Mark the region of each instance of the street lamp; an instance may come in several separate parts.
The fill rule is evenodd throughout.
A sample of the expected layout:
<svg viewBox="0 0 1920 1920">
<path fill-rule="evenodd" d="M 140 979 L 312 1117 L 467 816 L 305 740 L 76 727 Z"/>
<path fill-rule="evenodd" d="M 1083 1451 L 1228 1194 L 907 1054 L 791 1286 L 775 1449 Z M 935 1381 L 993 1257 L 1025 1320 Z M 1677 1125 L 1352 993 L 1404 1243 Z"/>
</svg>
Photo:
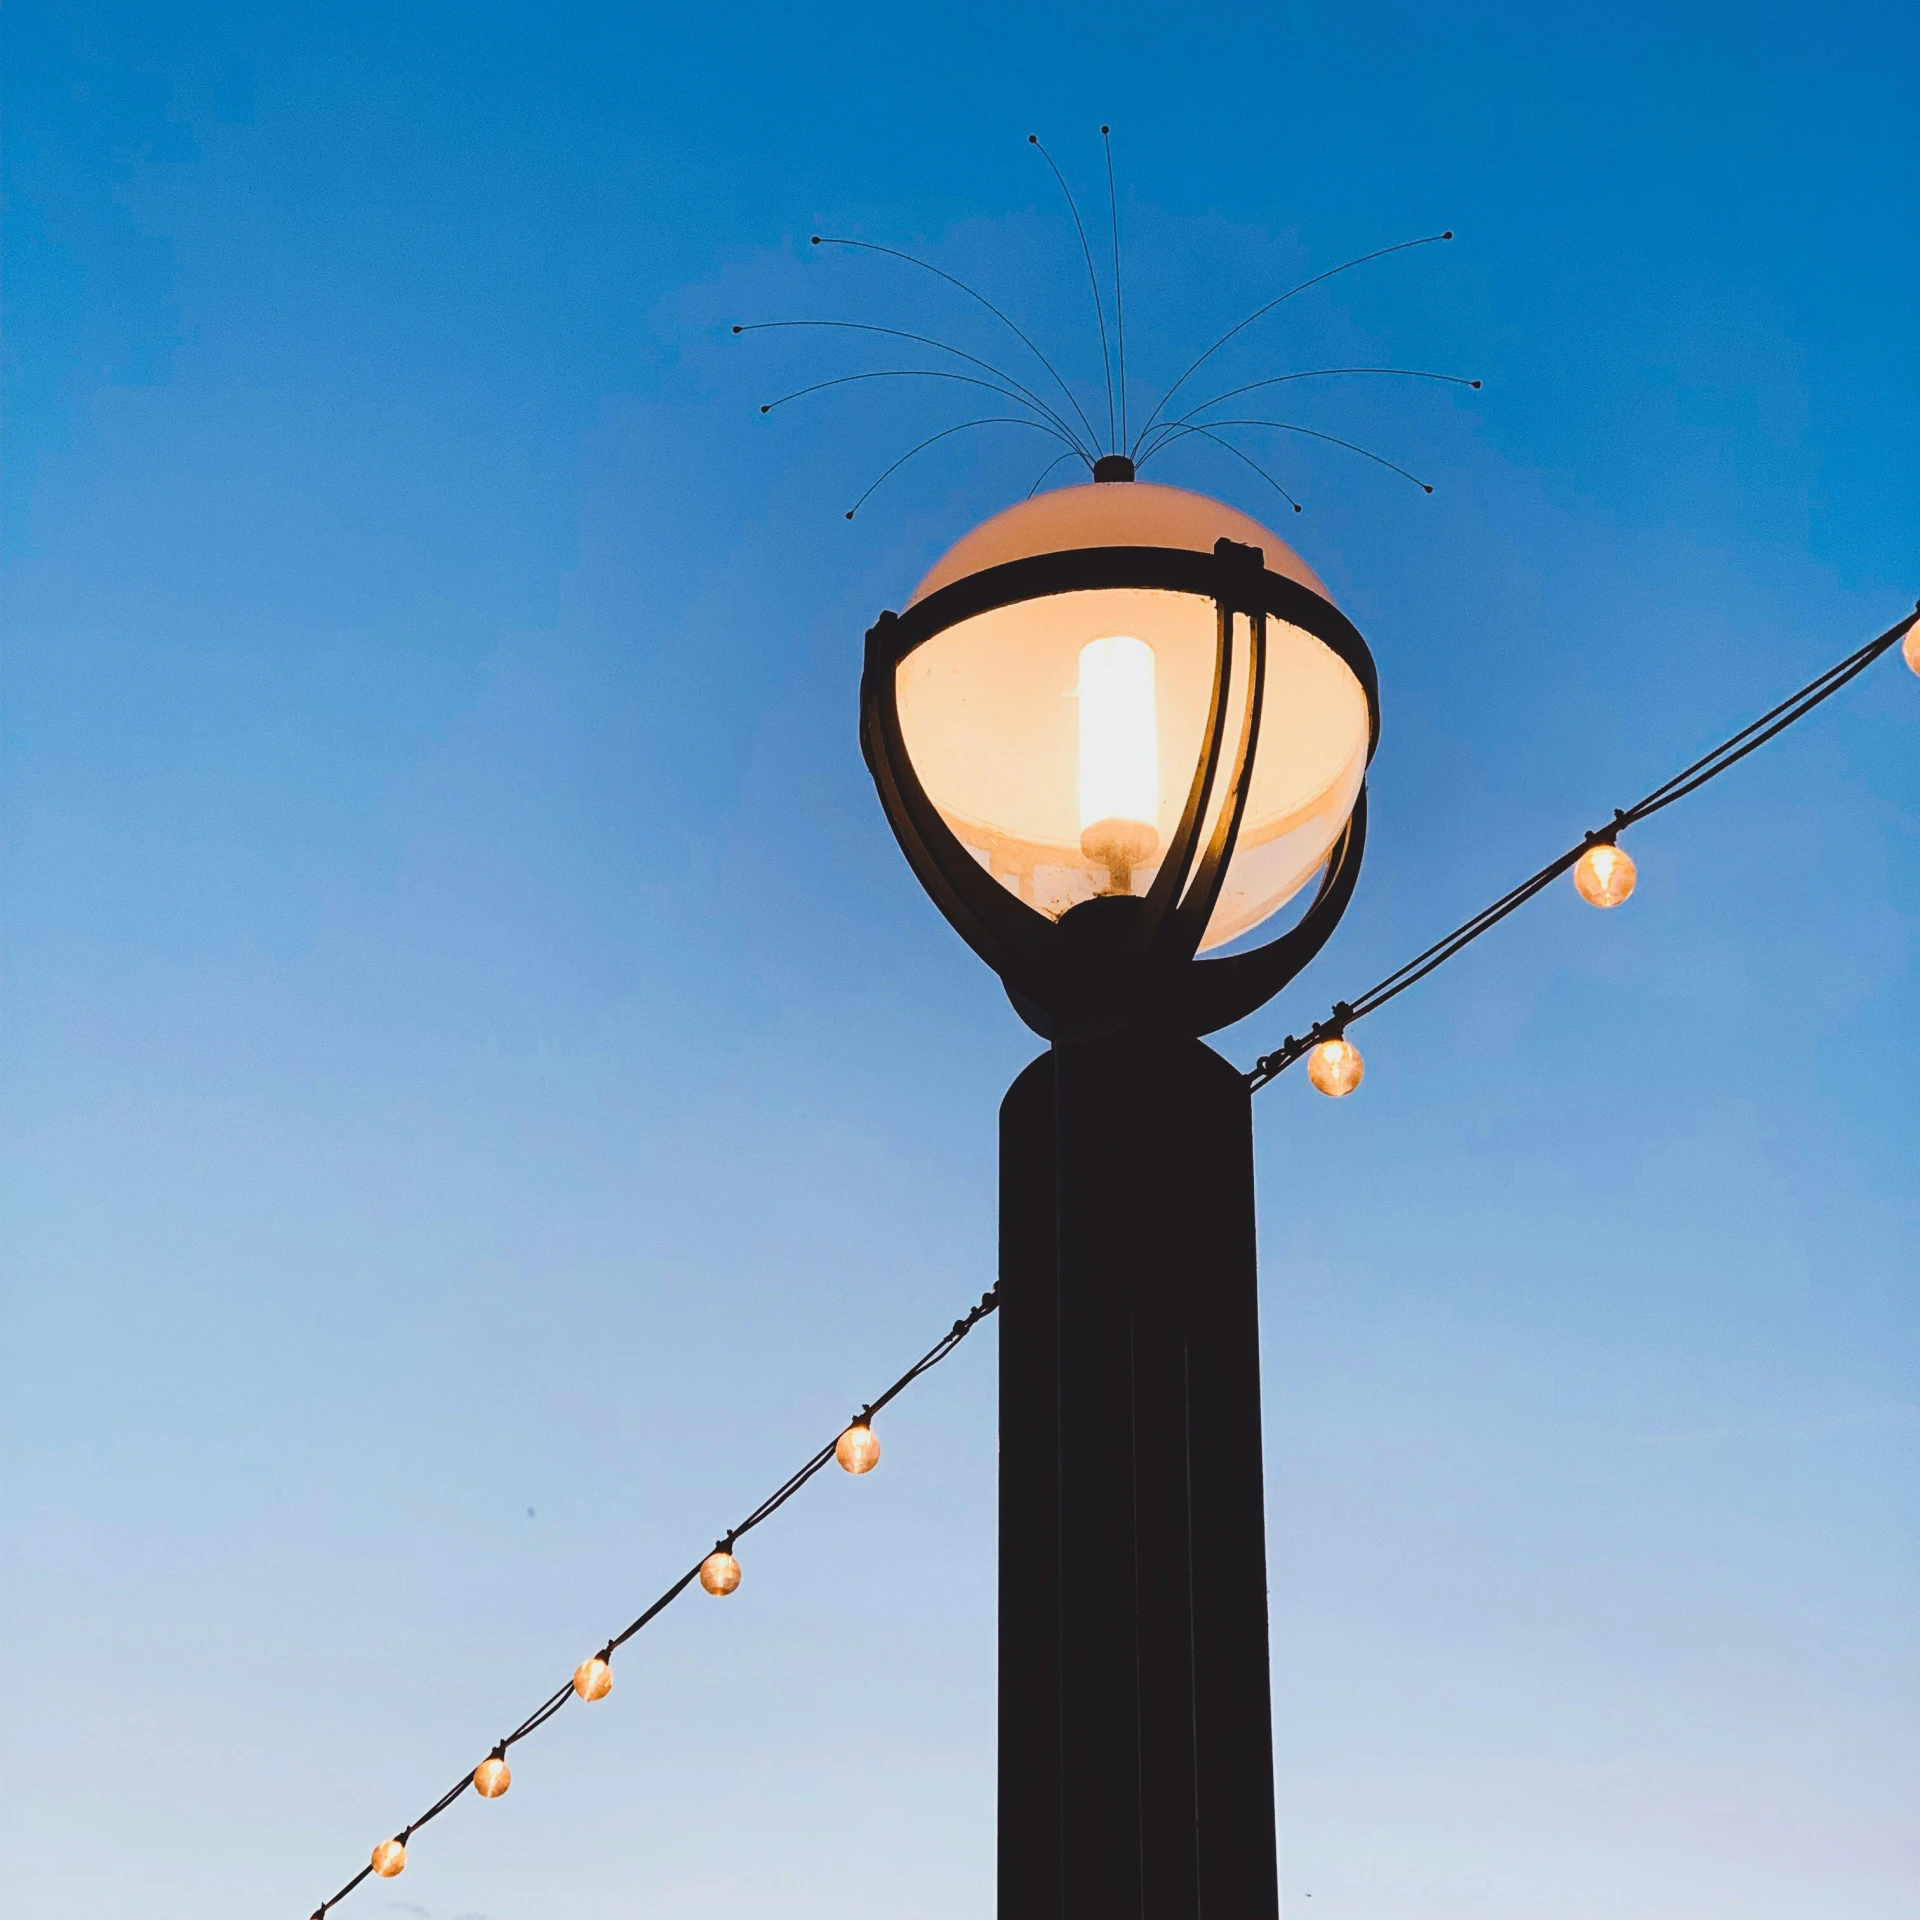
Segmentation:
<svg viewBox="0 0 1920 1920">
<path fill-rule="evenodd" d="M 1375 670 L 1365 643 L 1303 560 L 1258 522 L 1205 496 L 1135 481 L 1129 461 L 1109 455 L 1088 485 L 1054 491 L 1001 514 L 962 539 L 930 572 L 901 614 L 884 613 L 868 634 L 861 697 L 861 743 L 890 824 L 923 885 L 1051 1048 L 1020 1075 L 1001 1106 L 1001 1330 L 999 1909 L 1001 1920 L 1262 1920 L 1277 1913 L 1261 1455 L 1250 1093 L 1243 1076 L 1199 1040 L 1259 1007 L 1319 951 L 1350 899 L 1364 846 L 1366 769 L 1379 729 Z M 1275 938 L 1246 938 L 1318 879 L 1302 914 Z"/>
</svg>

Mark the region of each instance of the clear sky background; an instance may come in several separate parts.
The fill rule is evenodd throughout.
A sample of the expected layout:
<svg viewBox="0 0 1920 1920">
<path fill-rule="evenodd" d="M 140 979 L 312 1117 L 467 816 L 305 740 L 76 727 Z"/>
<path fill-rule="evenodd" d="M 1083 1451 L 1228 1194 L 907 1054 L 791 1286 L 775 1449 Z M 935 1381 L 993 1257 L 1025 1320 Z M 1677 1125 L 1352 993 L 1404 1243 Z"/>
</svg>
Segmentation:
<svg viewBox="0 0 1920 1920">
<path fill-rule="evenodd" d="M 961 436 L 841 518 L 890 458 L 969 409 L 945 393 L 880 382 L 760 417 L 759 401 L 887 356 L 828 338 L 732 338 L 734 320 L 839 316 L 1006 344 L 925 276 L 805 245 L 817 229 L 915 249 L 1000 296 L 1092 397 L 1100 365 L 1073 235 L 1030 130 L 1095 197 L 1101 120 L 1115 125 L 1137 393 L 1295 278 L 1441 226 L 1460 238 L 1343 277 L 1237 342 L 1222 376 L 1376 359 L 1481 376 L 1485 391 L 1329 382 L 1289 417 L 1370 444 L 1435 483 L 1432 498 L 1329 447 L 1270 447 L 1308 512 L 1283 524 L 1374 644 L 1385 710 L 1366 875 L 1340 935 L 1289 995 L 1219 1043 L 1248 1063 L 1910 607 L 1919 588 L 1920 14 L 1885 6 L 716 8 L 27 5 L 5 18 L 4 1320 L 0 1322 L 0 1876 L 9 1920 L 303 1916 L 993 1281 L 995 1103 L 1037 1044 L 917 889 L 885 828 L 854 742 L 861 632 L 969 525 L 1025 493 L 1045 455 L 1037 436 Z M 1891 1920 L 1920 1914 L 1920 684 L 1893 659 L 1740 771 L 1634 835 L 1640 892 L 1604 916 L 1561 887 L 1362 1030 L 1366 1086 L 1336 1105 L 1290 1074 L 1257 1102 L 1279 1816 L 1289 1920 Z M 736 1597 L 688 1596 L 620 1660 L 615 1694 L 519 1748 L 507 1799 L 462 1802 L 344 1912 L 496 1920 L 687 1914 L 977 1920 L 992 1907 L 996 1337 L 990 1325 L 888 1416 L 873 1477 L 830 1475 L 747 1545 Z M 1160 471 L 1264 516 L 1279 503 L 1239 464 L 1194 442 Z"/>
</svg>

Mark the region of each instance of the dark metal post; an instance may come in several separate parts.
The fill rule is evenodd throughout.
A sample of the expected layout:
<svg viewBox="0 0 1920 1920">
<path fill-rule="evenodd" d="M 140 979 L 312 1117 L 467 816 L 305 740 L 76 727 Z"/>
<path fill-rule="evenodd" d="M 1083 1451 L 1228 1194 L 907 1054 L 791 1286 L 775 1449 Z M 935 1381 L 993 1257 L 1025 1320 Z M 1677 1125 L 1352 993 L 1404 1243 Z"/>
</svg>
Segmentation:
<svg viewBox="0 0 1920 1920">
<path fill-rule="evenodd" d="M 1002 1104 L 999 1920 L 1274 1920 L 1278 1910 L 1268 1664 L 1250 1095 L 1239 1072 L 1196 1040 L 1128 1033 L 1057 1046 L 1021 1074 Z"/>
</svg>

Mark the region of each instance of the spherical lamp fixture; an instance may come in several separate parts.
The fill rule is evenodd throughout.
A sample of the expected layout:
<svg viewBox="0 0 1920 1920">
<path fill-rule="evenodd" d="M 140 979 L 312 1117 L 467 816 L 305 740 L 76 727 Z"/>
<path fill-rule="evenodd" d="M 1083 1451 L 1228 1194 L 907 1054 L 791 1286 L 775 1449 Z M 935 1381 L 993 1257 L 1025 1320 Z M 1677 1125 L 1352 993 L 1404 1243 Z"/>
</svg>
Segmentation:
<svg viewBox="0 0 1920 1920">
<path fill-rule="evenodd" d="M 1920 621 L 1916 621 L 1906 632 L 1901 649 L 1903 659 L 1912 671 L 1920 676 Z"/>
<path fill-rule="evenodd" d="M 1047 1038 L 1086 1038 L 1140 1021 L 1198 1036 L 1244 1016 L 1287 982 L 1324 942 L 1352 893 L 1364 837 L 1364 777 L 1379 729 L 1375 670 L 1365 643 L 1303 560 L 1249 516 L 1198 494 L 1136 481 L 1114 468 L 1114 478 L 1051 492 L 1000 514 L 961 540 L 930 572 L 901 614 L 884 614 L 867 635 L 861 742 L 890 822 L 918 876 L 958 931 L 1001 976 L 1021 1017 Z M 1292 927 L 1261 945 L 1237 944 L 1318 879 L 1310 904 Z"/>
<path fill-rule="evenodd" d="M 1574 883 L 1582 898 L 1592 905 L 1606 910 L 1623 902 L 1633 893 L 1637 877 L 1636 865 L 1626 852 L 1611 842 L 1597 842 L 1582 853 L 1573 870 Z"/>
<path fill-rule="evenodd" d="M 511 1783 L 511 1772 L 503 1757 L 497 1753 L 483 1760 L 476 1769 L 473 1777 L 476 1791 L 483 1797 L 491 1799 L 504 1795 Z"/>
<path fill-rule="evenodd" d="M 379 1843 L 372 1852 L 371 1861 L 372 1870 L 378 1877 L 391 1878 L 401 1873 L 406 1865 L 406 1848 L 404 1842 L 397 1838 L 390 1838 Z"/>
</svg>

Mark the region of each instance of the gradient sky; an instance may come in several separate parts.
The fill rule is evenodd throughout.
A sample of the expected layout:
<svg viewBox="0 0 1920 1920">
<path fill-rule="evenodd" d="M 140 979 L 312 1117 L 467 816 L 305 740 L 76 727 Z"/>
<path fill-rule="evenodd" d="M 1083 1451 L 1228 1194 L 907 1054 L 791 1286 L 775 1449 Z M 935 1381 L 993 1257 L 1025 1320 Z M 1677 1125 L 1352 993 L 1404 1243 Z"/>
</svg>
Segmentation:
<svg viewBox="0 0 1920 1920">
<path fill-rule="evenodd" d="M 950 542 L 1032 484 L 1037 436 L 964 436 L 913 464 L 849 526 L 842 509 L 911 440 L 968 415 L 950 395 L 880 382 L 760 417 L 759 401 L 887 358 L 845 341 L 729 334 L 745 318 L 855 317 L 1000 347 L 986 318 L 907 269 L 805 245 L 816 229 L 912 248 L 996 292 L 1091 394 L 1100 369 L 1081 263 L 1033 130 L 1093 197 L 1101 120 L 1115 125 L 1137 394 L 1292 279 L 1441 226 L 1460 238 L 1344 276 L 1235 343 L 1222 374 L 1381 360 L 1480 375 L 1484 392 L 1343 383 L 1289 403 L 1432 480 L 1432 498 L 1327 446 L 1273 445 L 1294 539 L 1374 644 L 1385 713 L 1366 875 L 1341 933 L 1290 994 L 1218 1043 L 1240 1063 L 1356 990 L 1911 605 L 1919 588 L 1920 14 L 1884 6 L 715 8 L 19 5 L 5 19 L 4 1320 L 0 1322 L 0 1879 L 10 1920 L 302 1916 L 993 1281 L 995 1103 L 1037 1044 L 917 889 L 886 830 L 854 743 L 861 632 Z M 1290 1074 L 1257 1103 L 1279 1811 L 1289 1920 L 1892 1920 L 1920 1914 L 1920 684 L 1892 659 L 1740 771 L 1635 834 L 1639 893 L 1603 917 L 1562 886 L 1365 1028 L 1366 1086 L 1336 1105 Z M 461 1803 L 343 1913 L 499 1920 L 703 1914 L 977 1920 L 992 1907 L 995 1336 L 989 1325 L 887 1417 L 877 1474 L 828 1477 L 748 1544 L 737 1596 L 685 1598 L 620 1661 L 617 1690 L 521 1747 L 506 1800 Z M 1239 464 L 1192 441 L 1161 472 L 1265 516 L 1279 503 Z"/>
</svg>

